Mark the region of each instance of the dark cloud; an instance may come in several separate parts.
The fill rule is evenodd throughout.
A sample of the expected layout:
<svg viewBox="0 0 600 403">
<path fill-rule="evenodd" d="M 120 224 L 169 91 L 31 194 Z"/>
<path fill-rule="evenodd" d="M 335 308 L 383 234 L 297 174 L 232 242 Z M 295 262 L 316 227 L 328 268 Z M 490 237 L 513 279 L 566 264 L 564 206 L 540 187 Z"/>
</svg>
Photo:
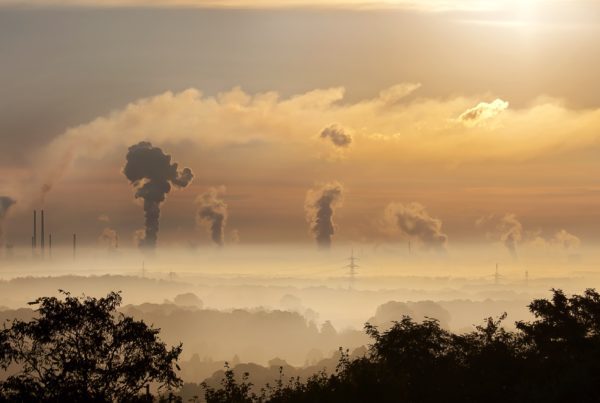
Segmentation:
<svg viewBox="0 0 600 403">
<path fill-rule="evenodd" d="M 440 251 L 444 251 L 446 247 L 448 236 L 442 232 L 442 224 L 441 220 L 430 216 L 425 207 L 418 203 L 407 203 L 409 204 L 395 203 L 391 203 L 386 207 L 385 214 L 386 224 L 395 230 L 399 230 L 404 237 L 417 240 L 427 249 Z"/>
<path fill-rule="evenodd" d="M 332 182 L 326 184 L 319 188 L 309 190 L 305 202 L 305 209 L 307 220 L 309 223 L 311 232 L 314 236 L 318 246 L 324 249 L 330 248 L 331 244 L 331 239 L 335 232 L 335 226 L 333 220 L 333 216 L 336 208 L 341 204 L 343 196 L 343 186 L 337 182 Z"/>
<path fill-rule="evenodd" d="M 343 127 L 334 124 L 322 130 L 320 137 L 323 139 L 328 139 L 337 147 L 346 148 L 350 146 L 352 142 L 352 137 Z"/>
<path fill-rule="evenodd" d="M 171 189 L 171 185 L 182 188 L 187 186 L 193 178 L 193 172 L 188 168 L 178 171 L 178 163 L 171 163 L 171 156 L 164 153 L 159 147 L 154 147 L 148 142 L 141 142 L 130 147 L 126 157 L 127 162 L 124 168 L 123 173 L 136 188 L 135 197 L 143 199 L 145 216 L 145 229 L 144 236 L 140 240 L 140 247 L 155 248 L 159 229 L 160 204 L 164 201 Z"/>
<path fill-rule="evenodd" d="M 209 189 L 198 197 L 196 201 L 198 206 L 197 219 L 198 223 L 208 226 L 212 241 L 219 246 L 224 246 L 224 233 L 228 215 L 227 204 L 219 197 L 225 191 L 225 187 L 213 188 L 215 187 Z"/>
</svg>

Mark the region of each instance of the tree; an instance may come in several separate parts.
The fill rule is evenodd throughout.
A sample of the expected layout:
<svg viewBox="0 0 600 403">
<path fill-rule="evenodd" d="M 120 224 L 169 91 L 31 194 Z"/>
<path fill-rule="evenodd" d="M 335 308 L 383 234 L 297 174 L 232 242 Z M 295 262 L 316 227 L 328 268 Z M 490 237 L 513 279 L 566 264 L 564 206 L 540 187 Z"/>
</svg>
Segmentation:
<svg viewBox="0 0 600 403">
<path fill-rule="evenodd" d="M 387 329 L 382 331 L 369 324 L 364 328 L 373 341 L 367 355 L 352 359 L 343 350 L 337 371 L 332 374 L 319 373 L 302 382 L 298 378 L 286 384 L 279 382 L 255 397 L 246 383 L 238 386 L 230 368 L 223 383 L 224 390 L 207 390 L 207 400 L 219 403 L 232 400 L 208 398 L 229 396 L 226 391 L 244 391 L 245 402 L 291 403 L 350 402 L 438 402 L 442 401 L 485 402 L 525 401 L 532 402 L 600 402 L 600 293 L 590 289 L 583 294 L 567 297 L 561 290 L 553 290 L 552 299 L 536 299 L 528 306 L 536 319 L 531 322 L 516 322 L 517 331 L 507 331 L 501 326 L 505 314 L 496 320 L 488 318 L 470 333 L 455 334 L 441 328 L 437 321 L 429 318 L 418 324 L 406 316 Z"/>
<path fill-rule="evenodd" d="M 158 384 L 159 391 L 177 387 L 182 383 L 175 371 L 177 360 L 182 350 L 181 345 L 168 349 L 158 336 L 160 329 L 154 329 L 141 321 L 137 321 L 116 311 L 122 300 L 119 293 L 111 292 L 105 298 L 73 297 L 70 293 L 60 290 L 64 298 L 44 297 L 29 303 L 37 306 L 35 318 L 28 322 L 14 320 L 0 331 L 0 366 L 5 370 L 10 369 L 17 372 L 0 383 L 0 400 L 34 402 L 63 401 L 102 402 L 143 400 L 142 393 L 150 383 Z"/>
</svg>

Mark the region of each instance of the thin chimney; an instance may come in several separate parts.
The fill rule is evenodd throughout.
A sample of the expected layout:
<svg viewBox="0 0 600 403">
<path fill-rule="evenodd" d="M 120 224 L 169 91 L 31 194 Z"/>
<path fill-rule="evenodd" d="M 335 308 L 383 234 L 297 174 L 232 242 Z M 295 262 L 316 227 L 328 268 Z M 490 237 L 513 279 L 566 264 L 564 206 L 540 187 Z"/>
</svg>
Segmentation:
<svg viewBox="0 0 600 403">
<path fill-rule="evenodd" d="M 40 244 L 42 256 L 43 258 L 45 251 L 45 235 L 44 216 L 44 211 L 42 208 L 41 213 L 41 235 Z"/>
<path fill-rule="evenodd" d="M 52 235 L 50 232 L 49 237 L 49 256 L 51 259 L 52 255 Z"/>
<path fill-rule="evenodd" d="M 33 212 L 33 230 L 32 247 L 34 250 L 37 246 L 37 212 L 35 209 Z"/>
<path fill-rule="evenodd" d="M 73 233 L 73 257 L 74 261 L 76 258 L 76 254 L 77 240 L 76 235 L 77 234 Z"/>
</svg>

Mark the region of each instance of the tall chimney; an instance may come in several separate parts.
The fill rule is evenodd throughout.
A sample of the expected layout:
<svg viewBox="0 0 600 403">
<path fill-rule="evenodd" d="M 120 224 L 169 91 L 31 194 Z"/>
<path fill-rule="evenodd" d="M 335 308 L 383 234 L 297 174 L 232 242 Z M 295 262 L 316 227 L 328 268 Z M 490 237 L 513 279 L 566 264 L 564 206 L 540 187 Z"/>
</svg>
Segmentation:
<svg viewBox="0 0 600 403">
<path fill-rule="evenodd" d="M 33 212 L 33 230 L 32 247 L 34 250 L 37 246 L 37 212 L 35 209 Z"/>
<path fill-rule="evenodd" d="M 44 211 L 42 208 L 41 213 L 41 235 L 40 244 L 42 257 L 44 257 L 45 251 L 45 236 L 44 217 Z"/>
<path fill-rule="evenodd" d="M 51 259 L 52 255 L 52 235 L 50 232 L 49 237 L 49 256 Z"/>
<path fill-rule="evenodd" d="M 76 235 L 77 234 L 73 233 L 73 258 L 75 261 L 76 257 L 76 246 L 77 242 Z"/>
</svg>

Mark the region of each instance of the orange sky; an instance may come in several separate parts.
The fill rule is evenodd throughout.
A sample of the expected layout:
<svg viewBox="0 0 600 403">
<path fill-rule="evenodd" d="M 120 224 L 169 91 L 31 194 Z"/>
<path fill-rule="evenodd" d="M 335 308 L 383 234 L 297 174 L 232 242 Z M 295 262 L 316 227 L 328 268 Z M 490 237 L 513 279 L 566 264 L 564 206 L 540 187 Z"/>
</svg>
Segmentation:
<svg viewBox="0 0 600 403">
<path fill-rule="evenodd" d="M 200 19 L 212 14 L 231 28 L 202 33 L 191 18 L 164 4 L 160 11 L 76 8 L 18 9 L 0 1 L 0 11 L 37 25 L 4 26 L 1 40 L 11 60 L 0 72 L 10 97 L 0 130 L 4 152 L 0 170 L 0 195 L 9 195 L 19 201 L 7 219 L 8 237 L 16 242 L 28 241 L 30 209 L 41 206 L 40 189 L 45 184 L 54 184 L 45 201 L 57 232 L 78 231 L 91 244 L 107 224 L 129 241 L 143 222 L 142 208 L 133 201 L 133 190 L 121 172 L 127 147 L 142 140 L 152 141 L 197 175 L 191 187 L 171 194 L 163 207 L 160 238 L 165 244 L 206 243 L 209 235 L 195 221 L 195 198 L 212 186 L 224 186 L 229 215 L 225 240 L 239 236 L 240 242 L 311 242 L 303 206 L 308 189 L 335 180 L 344 186 L 344 203 L 335 211 L 336 240 L 374 242 L 402 239 L 402 234 L 386 231 L 384 212 L 389 203 L 421 203 L 451 242 L 484 242 L 496 236 L 474 224 L 481 217 L 514 213 L 522 226 L 520 243 L 552 242 L 562 229 L 588 244 L 598 241 L 600 183 L 597 179 L 600 129 L 600 99 L 593 85 L 600 59 L 597 28 L 585 2 L 528 2 L 511 8 L 490 2 L 490 9 L 473 11 L 473 2 L 430 2 L 425 14 L 406 9 L 407 1 L 394 10 L 268 10 L 273 4 L 264 4 L 257 10 L 210 10 L 189 11 Z M 39 33 L 69 17 L 69 13 L 81 13 L 92 22 L 87 26 L 69 25 L 54 38 L 36 39 Z M 103 17 L 116 22 L 125 44 L 109 43 Z M 332 126 L 348 141 L 343 147 L 320 134 Z M 164 35 L 182 35 L 178 41 L 164 41 L 157 33 L 164 29 Z M 166 56 L 146 64 L 143 59 L 155 53 Z M 89 2 L 56 2 L 62 5 L 90 6 Z M 46 67 L 42 73 L 33 67 L 43 61 Z M 110 218 L 108 223 L 97 219 L 102 214 Z M 177 34 L 167 29 L 178 25 Z"/>
</svg>

